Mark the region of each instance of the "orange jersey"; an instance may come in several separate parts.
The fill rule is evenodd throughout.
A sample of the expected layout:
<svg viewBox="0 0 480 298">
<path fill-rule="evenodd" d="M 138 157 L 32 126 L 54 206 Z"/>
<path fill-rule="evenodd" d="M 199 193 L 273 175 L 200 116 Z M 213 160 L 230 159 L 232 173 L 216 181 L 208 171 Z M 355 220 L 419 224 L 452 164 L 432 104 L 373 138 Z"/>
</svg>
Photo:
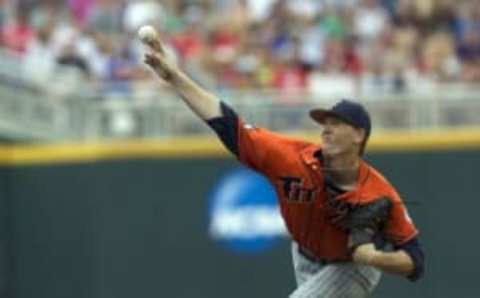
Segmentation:
<svg viewBox="0 0 480 298">
<path fill-rule="evenodd" d="M 238 141 L 238 157 L 242 163 L 266 176 L 274 187 L 277 193 L 281 212 L 291 237 L 302 247 L 314 254 L 316 257 L 328 260 L 349 260 L 348 236 L 346 232 L 330 222 L 327 215 L 325 182 L 321 163 L 316 155 L 322 148 L 318 145 L 273 133 L 267 130 L 253 127 L 239 120 L 237 137 Z M 371 202 L 382 197 L 389 197 L 393 202 L 393 208 L 384 230 L 384 237 L 394 245 L 401 245 L 414 238 L 418 232 L 408 215 L 407 210 L 399 195 L 389 182 L 374 168 L 362 161 L 356 188 L 337 197 L 336 199 L 354 204 L 363 204 Z"/>
</svg>

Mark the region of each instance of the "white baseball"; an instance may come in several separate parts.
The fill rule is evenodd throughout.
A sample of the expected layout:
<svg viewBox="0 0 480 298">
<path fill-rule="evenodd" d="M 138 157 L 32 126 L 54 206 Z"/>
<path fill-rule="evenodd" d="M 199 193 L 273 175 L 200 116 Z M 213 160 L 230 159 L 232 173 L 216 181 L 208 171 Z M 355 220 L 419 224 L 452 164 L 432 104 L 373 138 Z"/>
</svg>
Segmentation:
<svg viewBox="0 0 480 298">
<path fill-rule="evenodd" d="M 140 40 L 144 43 L 147 43 L 152 40 L 157 36 L 157 32 L 154 27 L 153 27 L 149 25 L 145 25 L 145 26 L 140 27 L 138 31 L 138 36 Z"/>
</svg>

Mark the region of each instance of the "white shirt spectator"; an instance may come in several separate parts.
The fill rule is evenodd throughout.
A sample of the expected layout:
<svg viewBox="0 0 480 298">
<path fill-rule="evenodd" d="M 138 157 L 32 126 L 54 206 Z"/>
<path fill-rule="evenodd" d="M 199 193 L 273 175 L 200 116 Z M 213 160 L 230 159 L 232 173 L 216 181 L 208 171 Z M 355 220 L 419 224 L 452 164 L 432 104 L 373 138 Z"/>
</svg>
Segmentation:
<svg viewBox="0 0 480 298">
<path fill-rule="evenodd" d="M 149 24 L 160 29 L 162 20 L 165 20 L 164 13 L 164 9 L 162 5 L 157 1 L 138 1 L 136 2 L 130 2 L 127 6 L 125 10 L 124 21 L 124 28 L 129 32 L 136 32 L 141 26 Z"/>
<path fill-rule="evenodd" d="M 79 34 L 78 30 L 74 28 L 72 24 L 61 22 L 56 26 L 52 36 L 50 44 L 51 44 L 52 50 L 55 56 L 58 57 L 61 53 L 63 48 L 68 44 L 72 44 Z"/>
<path fill-rule="evenodd" d="M 376 0 L 366 0 L 364 5 L 354 11 L 354 20 L 353 29 L 355 33 L 363 40 L 368 42 L 373 40 L 377 38 L 380 33 L 384 30 L 388 22 L 388 15 L 386 10 L 378 4 Z"/>
<path fill-rule="evenodd" d="M 300 59 L 303 63 L 314 66 L 319 65 L 322 63 L 325 57 L 324 45 L 325 43 L 326 34 L 320 27 L 313 23 L 309 27 L 302 31 L 300 38 L 301 42 L 300 51 Z"/>
<path fill-rule="evenodd" d="M 34 84 L 39 87 L 47 87 L 51 82 L 52 78 L 55 73 L 56 63 L 55 56 L 49 44 L 44 41 L 39 40 L 35 38 L 30 44 L 27 49 L 24 57 L 23 70 L 24 74 L 28 80 Z"/>
<path fill-rule="evenodd" d="M 260 22 L 266 19 L 270 14 L 271 10 L 273 6 L 277 1 L 278 0 L 247 0 L 248 13 L 251 21 L 254 22 Z"/>
<path fill-rule="evenodd" d="M 83 35 L 78 38 L 76 46 L 79 56 L 83 58 L 87 63 L 92 74 L 95 79 L 102 80 L 106 77 L 107 65 L 109 57 L 108 54 L 102 53 L 99 48 L 93 37 Z"/>
<path fill-rule="evenodd" d="M 298 16 L 313 18 L 314 17 L 320 12 L 323 6 L 321 1 L 315 0 L 289 0 L 287 4 L 289 11 Z"/>
</svg>

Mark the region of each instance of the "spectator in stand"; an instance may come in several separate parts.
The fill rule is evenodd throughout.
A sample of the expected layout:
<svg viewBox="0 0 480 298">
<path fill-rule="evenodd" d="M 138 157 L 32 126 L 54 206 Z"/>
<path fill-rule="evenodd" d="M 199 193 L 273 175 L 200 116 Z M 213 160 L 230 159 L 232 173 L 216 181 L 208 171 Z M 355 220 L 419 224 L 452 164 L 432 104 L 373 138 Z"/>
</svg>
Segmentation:
<svg viewBox="0 0 480 298">
<path fill-rule="evenodd" d="M 469 29 L 471 30 L 465 32 L 461 41 L 457 48 L 457 52 L 459 57 L 462 62 L 463 67 L 462 72 L 462 79 L 469 81 L 480 81 L 480 40 L 479 33 L 473 28 Z"/>
<path fill-rule="evenodd" d="M 447 67 L 447 63 L 453 59 L 455 55 L 455 44 L 452 35 L 445 32 L 437 32 L 437 33 L 430 35 L 425 39 L 423 44 L 421 60 L 424 74 L 431 76 L 437 79 L 445 79 L 445 68 Z"/>
<path fill-rule="evenodd" d="M 27 77 L 36 87 L 45 88 L 50 84 L 55 72 L 56 64 L 56 58 L 51 46 L 51 40 L 54 28 L 52 23 L 51 25 L 40 29 L 36 36 L 29 44 L 26 50 L 24 58 L 24 65 L 23 70 L 27 76 Z"/>
<path fill-rule="evenodd" d="M 89 16 L 88 23 L 89 27 L 94 28 L 95 31 L 106 34 L 112 34 L 119 33 L 122 27 L 123 10 L 124 6 L 124 1 L 116 0 L 96 0 L 92 7 L 91 12 Z"/>
<path fill-rule="evenodd" d="M 193 60 L 198 60 L 203 53 L 205 46 L 205 39 L 201 30 L 200 24 L 196 22 L 192 22 L 185 24 L 185 28 L 172 36 L 171 41 L 176 50 L 178 54 L 184 61 Z"/>
<path fill-rule="evenodd" d="M 19 1 L 15 2 L 0 0 L 0 44 L 21 58 L 28 50 L 29 59 L 41 52 L 49 53 L 64 66 L 79 70 L 94 82 L 116 81 L 128 86 L 131 81 L 146 80 L 146 75 L 137 73 L 140 62 L 140 46 L 134 35 L 140 25 L 149 24 L 155 26 L 176 51 L 179 63 L 196 79 L 209 86 L 230 89 L 269 88 L 295 93 L 313 91 L 322 94 L 325 85 L 336 85 L 338 90 L 398 90 L 406 90 L 411 83 L 421 80 L 478 81 L 478 57 L 480 34 L 480 2 L 472 0 L 322 0 L 199 0 L 195 1 L 179 0 L 140 0 L 136 1 L 118 0 Z M 54 27 L 46 40 L 44 29 L 53 22 Z M 123 49 L 112 50 L 110 45 L 116 45 Z"/>
<path fill-rule="evenodd" d="M 325 45 L 328 34 L 325 27 L 318 23 L 316 16 L 315 18 L 309 18 L 305 19 L 305 23 L 303 24 L 303 28 L 299 34 L 300 43 L 299 47 L 299 56 L 300 62 L 306 71 L 310 71 L 323 63 L 325 58 Z"/>
<path fill-rule="evenodd" d="M 97 0 L 68 0 L 68 4 L 71 12 L 74 23 L 78 26 L 82 28 L 86 26 L 90 19 L 92 13 L 95 8 L 94 7 Z"/>
<path fill-rule="evenodd" d="M 0 0 L 0 30 L 4 27 L 7 22 L 7 21 L 9 14 L 11 7 L 10 9 L 11 4 L 9 0 Z"/>
<path fill-rule="evenodd" d="M 375 41 L 385 29 L 388 23 L 388 14 L 384 7 L 379 4 L 377 0 L 363 0 L 359 7 L 354 10 L 353 23 L 353 31 L 363 43 L 369 44 Z"/>
<path fill-rule="evenodd" d="M 9 50 L 18 55 L 21 56 L 25 53 L 29 43 L 35 38 L 36 33 L 33 27 L 31 26 L 29 16 L 29 7 L 19 7 L 17 11 L 16 16 L 12 23 L 8 24 L 2 28 L 1 36 L 2 45 Z"/>
<path fill-rule="evenodd" d="M 132 89 L 131 82 L 144 77 L 144 72 L 136 58 L 131 51 L 129 40 L 125 40 L 117 45 L 110 45 L 112 53 L 111 53 L 106 65 L 106 76 L 104 82 L 108 84 L 104 92 L 115 93 L 131 93 Z"/>
<path fill-rule="evenodd" d="M 91 72 L 85 59 L 80 56 L 76 50 L 75 41 L 71 40 L 64 44 L 63 48 L 61 50 L 59 57 L 57 57 L 57 64 L 76 70 L 80 73 L 86 78 L 90 77 Z"/>
<path fill-rule="evenodd" d="M 469 32 L 475 32 L 480 38 L 480 2 L 476 2 L 472 3 L 467 2 L 460 6 L 454 28 L 455 37 L 458 42 L 462 42 L 465 36 Z"/>
</svg>

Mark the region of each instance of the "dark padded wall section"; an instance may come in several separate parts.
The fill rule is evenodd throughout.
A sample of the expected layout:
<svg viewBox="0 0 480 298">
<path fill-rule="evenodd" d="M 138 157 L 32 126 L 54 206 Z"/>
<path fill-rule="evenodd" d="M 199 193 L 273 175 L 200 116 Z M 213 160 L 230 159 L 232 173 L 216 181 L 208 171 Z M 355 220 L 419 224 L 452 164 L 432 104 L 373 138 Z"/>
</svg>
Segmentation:
<svg viewBox="0 0 480 298">
<path fill-rule="evenodd" d="M 1 228 L 1 260 L 11 264 L 11 271 L 0 270 L 1 291 L 11 287 L 15 298 L 115 298 L 148 297 L 200 298 L 287 297 L 294 287 L 288 241 L 282 241 L 268 254 L 256 257 L 239 256 L 224 250 L 209 239 L 207 232 L 207 194 L 223 173 L 238 165 L 233 159 L 142 159 L 135 160 L 47 166 L 19 166 L 10 170 L 2 169 L 0 176 L 9 178 L 1 182 L 0 218 L 4 224 Z M 476 184 L 480 159 L 480 154 L 473 151 L 375 154 L 367 156 L 397 187 L 409 206 L 411 214 L 422 232 L 421 239 L 427 254 L 427 273 L 418 284 L 386 275 L 374 297 L 414 297 L 423 298 L 454 297 L 476 297 L 478 288 L 480 239 L 476 235 L 475 222 L 480 205 Z M 12 273 L 8 279 L 5 272 Z"/>
</svg>

